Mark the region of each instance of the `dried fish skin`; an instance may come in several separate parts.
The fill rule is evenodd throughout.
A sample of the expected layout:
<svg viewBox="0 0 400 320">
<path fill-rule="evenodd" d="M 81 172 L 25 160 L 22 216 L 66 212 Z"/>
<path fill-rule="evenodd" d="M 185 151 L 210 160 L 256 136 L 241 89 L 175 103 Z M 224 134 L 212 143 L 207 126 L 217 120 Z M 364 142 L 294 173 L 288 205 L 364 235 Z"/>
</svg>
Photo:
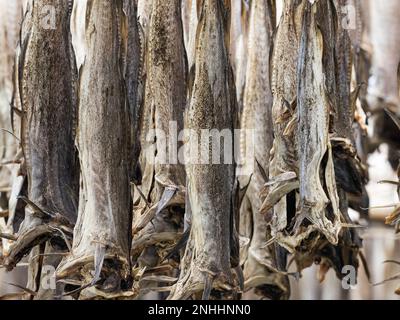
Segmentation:
<svg viewBox="0 0 400 320">
<path fill-rule="evenodd" d="M 1 1 L 0 28 L 3 30 L 0 36 L 0 45 L 2 48 L 2 53 L 0 57 L 0 125 L 2 129 L 0 133 L 0 140 L 2 144 L 0 175 L 0 190 L 1 194 L 0 205 L 4 211 L 7 207 L 7 199 L 10 193 L 10 189 L 18 169 L 19 160 L 17 156 L 19 152 L 19 144 L 15 137 L 11 133 L 15 116 L 10 110 L 10 101 L 12 101 L 13 89 L 14 72 L 12 68 L 15 57 L 15 49 L 14 47 L 18 40 L 19 23 L 22 17 L 22 1 Z M 14 133 L 18 138 L 18 133 Z"/>
<path fill-rule="evenodd" d="M 81 166 L 81 182 L 78 219 L 75 226 L 72 250 L 69 256 L 63 260 L 57 270 L 58 279 L 75 278 L 85 285 L 93 285 L 101 279 L 105 281 L 103 285 L 110 287 L 106 290 L 116 293 L 120 290 L 121 282 L 127 280 L 130 275 L 130 263 L 129 259 L 131 218 L 130 174 L 131 170 L 130 112 L 126 99 L 122 64 L 124 51 L 122 49 L 126 43 L 126 33 L 122 32 L 126 17 L 123 12 L 123 4 L 122 0 L 114 1 L 93 0 L 88 2 L 86 14 L 83 18 L 87 18 L 85 39 L 87 49 L 85 61 L 80 72 L 79 109 L 79 120 L 77 142 Z M 109 265 L 119 266 L 114 271 Z M 91 269 L 95 269 L 95 275 L 91 275 Z"/>
<path fill-rule="evenodd" d="M 138 179 L 136 170 L 140 151 L 140 142 L 139 129 L 141 108 L 141 104 L 139 100 L 141 85 L 139 74 L 141 74 L 143 67 L 143 61 L 144 39 L 141 38 L 141 30 L 138 20 L 137 3 L 127 0 L 123 0 L 123 10 L 126 16 L 126 24 L 122 29 L 122 33 L 125 33 L 126 43 L 123 44 L 123 50 L 125 51 L 123 61 L 123 70 L 126 88 L 127 102 L 129 106 L 131 120 L 132 166 L 133 181 Z"/>
<path fill-rule="evenodd" d="M 360 203 L 369 201 L 365 188 L 367 175 L 366 170 L 359 157 L 356 148 L 354 123 L 356 123 L 356 102 L 358 91 L 351 93 L 351 82 L 353 63 L 353 51 L 349 31 L 345 29 L 341 21 L 334 13 L 338 11 L 347 3 L 343 0 L 338 0 L 330 3 L 320 2 L 318 6 L 317 22 L 324 36 L 324 57 L 323 61 L 324 67 L 326 93 L 330 104 L 331 115 L 330 126 L 330 139 L 332 150 L 336 184 L 339 203 L 340 219 L 344 226 L 339 233 L 339 240 L 337 246 L 331 244 L 321 245 L 318 254 L 323 259 L 327 260 L 327 264 L 334 269 L 338 278 L 342 278 L 341 270 L 344 265 L 353 265 L 357 271 L 359 265 L 358 258 L 362 244 L 362 240 L 359 235 L 358 229 L 353 227 L 353 223 L 348 213 L 350 207 L 360 212 Z"/>
<path fill-rule="evenodd" d="M 20 228 L 17 242 L 11 247 L 5 264 L 11 269 L 34 246 L 54 237 L 59 239 L 62 248 L 66 249 L 62 234 L 56 229 L 64 229 L 66 233 L 72 234 L 72 228 L 77 216 L 77 204 L 79 185 L 79 164 L 74 142 L 77 104 L 76 80 L 77 74 L 69 30 L 70 14 L 68 2 L 59 3 L 49 0 L 28 4 L 24 17 L 21 34 L 19 55 L 17 59 L 15 98 L 14 103 L 21 107 L 21 115 L 20 128 L 15 129 L 20 133 L 24 160 L 21 166 L 21 173 L 26 172 L 28 184 L 27 198 L 24 202 L 28 203 L 25 212 L 25 219 Z M 44 24 L 42 14 L 44 8 L 50 5 L 54 8 L 54 14 L 59 18 L 55 26 Z M 55 65 L 54 60 L 60 61 Z"/>
<path fill-rule="evenodd" d="M 345 51 L 348 46 L 333 48 L 329 41 L 343 41 L 344 31 L 336 27 L 334 3 L 317 1 L 312 4 L 306 1 L 300 3 L 286 1 L 282 19 L 277 32 L 273 61 L 272 85 L 274 97 L 273 113 L 275 138 L 271 161 L 270 182 L 265 185 L 262 193 L 267 195 L 260 210 L 271 224 L 272 240 L 295 255 L 299 270 L 311 265 L 317 257 L 327 259 L 337 272 L 341 266 L 337 261 L 351 261 L 355 266 L 361 241 L 354 230 L 350 231 L 342 226 L 352 223 L 347 213 L 347 198 L 338 185 L 341 181 L 336 171 L 339 170 L 337 159 L 340 150 L 352 164 L 352 168 L 357 168 L 356 154 L 351 141 L 352 134 L 351 125 L 353 118 L 351 111 L 349 69 L 351 60 Z M 285 61 L 288 67 L 296 68 L 296 76 L 281 75 L 281 61 Z M 346 70 L 345 83 L 341 83 L 337 76 L 338 70 Z M 348 174 L 353 174 L 362 187 L 359 173 L 356 169 Z M 298 43 L 292 47 L 285 46 L 289 39 Z M 333 247 L 334 254 L 324 254 L 328 251 L 322 248 Z M 337 132 L 341 133 L 344 137 L 334 137 Z M 343 145 L 339 141 L 350 141 Z"/>
<path fill-rule="evenodd" d="M 300 186 L 299 190 L 300 196 L 300 219 L 308 219 L 333 245 L 338 243 L 338 234 L 341 228 L 340 220 L 339 201 L 337 193 L 331 145 L 329 139 L 329 119 L 330 114 L 329 105 L 324 86 L 323 51 L 323 36 L 317 27 L 315 19 L 317 4 L 306 9 L 299 60 L 298 79 L 298 107 L 299 127 L 298 131 L 299 139 L 299 172 Z M 327 217 L 326 206 L 331 203 L 333 216 L 330 221 Z M 327 155 L 327 161 L 324 169 L 322 162 Z M 295 229 L 300 226 L 301 220 L 298 221 Z M 325 177 L 321 180 L 321 173 Z"/>
<path fill-rule="evenodd" d="M 287 195 L 299 188 L 297 144 L 297 65 L 304 8 L 304 2 L 287 0 L 284 4 L 283 13 L 276 34 L 272 58 L 271 85 L 273 97 L 272 115 L 274 132 L 274 139 L 271 157 L 269 176 L 271 182 L 276 180 L 277 183 L 266 185 L 261 192 L 266 196 L 260 209 L 260 213 L 269 216 L 268 221 L 271 225 L 271 235 L 281 245 L 293 252 L 296 244 L 285 243 L 285 229 L 291 223 L 287 216 Z"/>
<path fill-rule="evenodd" d="M 141 253 L 138 247 L 142 240 L 151 234 L 169 232 L 180 233 L 183 228 L 183 221 L 185 201 L 185 168 L 177 152 L 183 145 L 177 138 L 183 129 L 184 113 L 186 108 L 187 80 L 187 61 L 183 37 L 181 2 L 179 0 L 169 1 L 154 0 L 149 27 L 149 37 L 147 42 L 146 65 L 146 72 L 147 76 L 143 114 L 143 120 L 140 133 L 142 152 L 140 156 L 140 166 L 143 172 L 141 182 L 136 189 L 134 204 L 134 217 L 132 250 L 135 254 L 131 258 L 141 266 L 155 267 L 165 258 L 167 252 L 176 241 L 171 242 L 166 240 L 146 248 Z M 154 133 L 154 135 L 149 140 L 149 133 Z"/>
<path fill-rule="evenodd" d="M 2 209 L 0 216 L 0 232 L 3 233 L 13 234 L 18 228 L 25 215 L 24 210 L 24 204 L 17 199 L 22 190 L 26 196 L 26 188 L 25 177 L 20 175 L 20 170 L 22 159 L 22 153 L 20 144 L 18 138 L 20 135 L 15 128 L 20 128 L 19 119 L 16 112 L 20 113 L 21 107 L 17 96 L 18 80 L 15 64 L 18 53 L 15 49 L 15 45 L 18 41 L 20 25 L 22 18 L 22 1 L 2 1 L 1 5 L 2 9 L 0 15 L 1 17 L 0 28 L 7 31 L 0 34 L 0 45 L 2 48 L 2 53 L 0 57 L 0 125 L 2 129 L 0 133 L 0 141 L 2 141 L 2 146 L 0 174 L 0 206 Z M 8 256 L 12 241 L 8 239 L 2 239 L 0 245 L 0 256 Z M 14 110 L 10 112 L 10 107 Z"/>
<path fill-rule="evenodd" d="M 179 279 L 172 289 L 169 299 L 186 299 L 195 294 L 203 292 L 203 298 L 208 300 L 212 288 L 232 290 L 231 257 L 232 233 L 234 211 L 233 204 L 233 195 L 235 187 L 235 164 L 193 164 L 189 162 L 186 167 L 188 186 L 187 190 L 191 211 L 191 229 L 185 252 L 181 262 L 181 271 Z M 237 111 L 232 72 L 229 62 L 227 50 L 228 43 L 226 35 L 229 11 L 222 1 L 205 0 L 200 3 L 200 16 L 197 32 L 196 60 L 195 64 L 196 68 L 192 95 L 186 119 L 185 128 L 190 129 L 199 136 L 202 129 L 228 130 L 233 135 L 233 131 L 237 124 Z M 198 146 L 193 138 L 188 140 L 188 150 L 197 150 Z M 211 160 L 211 148 L 206 148 L 210 153 Z"/>
<path fill-rule="evenodd" d="M 270 232 L 268 224 L 259 212 L 262 204 L 261 192 L 269 172 L 269 157 L 273 142 L 272 107 L 272 94 L 270 86 L 270 55 L 273 39 L 273 34 L 275 27 L 273 19 L 274 10 L 272 1 L 256 0 L 251 4 L 249 25 L 248 44 L 247 50 L 248 54 L 246 78 L 246 85 L 244 91 L 244 100 L 241 121 L 241 146 L 242 166 L 238 169 L 251 176 L 245 176 L 250 182 L 246 193 L 244 202 L 249 204 L 241 206 L 240 234 L 250 239 L 248 246 L 241 249 L 244 278 L 244 289 L 247 290 L 255 287 L 257 292 L 269 298 L 277 299 L 289 297 L 288 277 L 271 270 L 271 266 L 275 265 L 274 256 L 269 247 L 264 246 L 265 242 L 270 240 Z M 246 153 L 248 143 L 254 147 L 254 154 L 251 158 Z M 251 130 L 252 135 L 246 134 L 247 130 Z"/>
<path fill-rule="evenodd" d="M 302 26 L 308 26 L 308 30 L 304 27 L 298 47 L 305 51 L 299 53 L 295 47 L 295 56 L 299 57 L 297 79 L 293 79 L 291 84 L 283 79 L 279 80 L 279 72 L 276 73 L 274 83 L 277 87 L 273 89 L 277 97 L 274 106 L 282 105 L 286 113 L 274 113 L 277 122 L 276 133 L 283 130 L 287 132 L 292 122 L 298 122 L 299 128 L 290 130 L 291 134 L 298 133 L 296 141 L 285 141 L 284 134 L 276 134 L 274 153 L 272 164 L 272 178 L 278 174 L 291 171 L 298 174 L 299 199 L 300 211 L 297 216 L 294 233 L 298 232 L 303 219 L 308 219 L 315 227 L 326 235 L 332 243 L 337 243 L 337 237 L 340 229 L 337 210 L 335 226 L 325 216 L 324 211 L 330 201 L 337 203 L 337 196 L 335 192 L 333 165 L 329 139 L 329 105 L 324 92 L 324 85 L 322 59 L 322 36 L 316 28 L 313 12 L 304 16 L 312 21 L 302 21 Z M 273 237 L 279 237 L 279 230 L 283 230 L 287 227 L 285 199 L 279 200 L 284 196 L 297 188 L 297 183 L 292 183 L 291 187 L 286 182 L 287 188 L 271 187 L 267 200 L 271 201 L 271 194 L 275 193 L 279 195 L 274 202 L 264 203 L 265 211 L 275 203 L 275 209 L 282 214 L 274 214 L 272 231 Z M 296 235 L 292 236 L 282 236 L 286 239 L 280 243 L 293 252 L 298 245 L 312 232 L 313 227 L 308 227 L 304 234 L 296 239 Z M 283 42 L 291 35 L 292 39 L 297 39 L 295 31 L 301 26 L 291 27 L 291 21 L 301 21 L 286 17 L 286 12 L 281 23 L 284 31 Z M 324 189 L 325 181 L 321 182 L 320 177 L 321 163 L 326 154 L 328 155 L 327 169 L 324 174 L 327 185 L 327 194 Z M 297 116 L 289 103 L 287 99 L 297 100 Z M 298 159 L 288 164 L 284 159 L 293 154 L 298 155 Z M 287 113 L 286 127 L 282 128 L 278 123 L 285 121 L 282 117 Z M 279 92 L 288 92 L 287 98 L 279 98 Z M 275 56 L 286 56 L 276 48 Z M 285 9 L 292 10 L 291 3 L 287 2 Z M 281 151 L 284 145 L 289 145 L 289 150 Z M 278 86 L 286 83 L 287 90 Z M 292 166 L 298 161 L 298 166 Z M 280 33 L 278 28 L 277 40 Z M 293 12 L 293 18 L 297 15 Z M 292 56 L 292 67 L 294 59 Z M 297 147 L 297 151 L 292 149 Z"/>
</svg>

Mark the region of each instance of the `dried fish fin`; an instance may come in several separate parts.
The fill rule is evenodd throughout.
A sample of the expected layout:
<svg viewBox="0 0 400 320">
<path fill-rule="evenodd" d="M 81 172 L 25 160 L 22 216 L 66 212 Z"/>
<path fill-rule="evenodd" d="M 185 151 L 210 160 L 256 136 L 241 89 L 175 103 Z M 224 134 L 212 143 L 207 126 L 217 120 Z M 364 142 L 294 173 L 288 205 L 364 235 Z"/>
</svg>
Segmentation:
<svg viewBox="0 0 400 320">
<path fill-rule="evenodd" d="M 390 215 L 385 218 L 385 223 L 389 225 L 396 225 L 400 220 L 400 206 L 398 206 Z"/>
<path fill-rule="evenodd" d="M 153 218 L 159 214 L 169 206 L 172 205 L 184 205 L 184 198 L 181 194 L 177 194 L 178 188 L 170 186 L 165 188 L 160 200 L 160 201 L 155 204 L 146 210 L 139 216 L 137 218 L 133 225 L 133 232 L 136 233 L 143 229 L 147 224 L 153 220 Z"/>
<path fill-rule="evenodd" d="M 58 232 L 53 229 L 50 225 L 44 224 L 38 224 L 25 229 L 24 228 L 22 233 L 18 234 L 18 236 L 15 243 L 12 244 L 5 258 L 4 264 L 10 272 L 25 255 L 26 255 L 37 245 L 47 241 L 48 240 L 57 235 Z"/>
<path fill-rule="evenodd" d="M 298 189 L 300 185 L 298 180 L 297 179 L 293 180 L 291 179 L 289 180 L 280 182 L 276 182 L 272 188 L 270 188 L 267 196 L 262 205 L 260 209 L 260 213 L 265 215 L 266 214 L 276 205 L 282 200 L 282 198 L 294 190 Z"/>
<path fill-rule="evenodd" d="M 271 179 L 268 179 L 270 180 L 263 185 L 265 186 L 272 186 L 279 183 L 283 183 L 294 180 L 298 177 L 297 176 L 295 172 L 285 172 Z"/>
<path fill-rule="evenodd" d="M 158 214 L 167 207 L 171 200 L 174 196 L 177 190 L 177 188 L 169 187 L 170 188 L 165 188 L 165 189 L 157 206 L 156 215 Z"/>
<path fill-rule="evenodd" d="M 15 239 L 15 243 L 13 243 L 7 253 L 7 258 L 4 260 L 8 270 L 13 269 L 16 265 L 32 248 L 45 242 L 50 239 L 59 238 L 65 242 L 66 248 L 70 249 L 69 242 L 72 238 L 73 226 L 62 214 L 46 212 L 37 205 L 24 196 L 18 197 L 28 204 L 27 210 L 30 216 L 35 219 L 32 221 L 24 221 Z"/>
</svg>

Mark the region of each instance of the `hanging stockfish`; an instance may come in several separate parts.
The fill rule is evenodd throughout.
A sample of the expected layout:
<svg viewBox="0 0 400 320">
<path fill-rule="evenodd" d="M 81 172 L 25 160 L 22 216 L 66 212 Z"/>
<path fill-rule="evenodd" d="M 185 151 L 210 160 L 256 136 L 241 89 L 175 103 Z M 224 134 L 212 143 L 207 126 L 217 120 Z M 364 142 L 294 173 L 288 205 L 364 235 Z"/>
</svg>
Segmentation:
<svg viewBox="0 0 400 320">
<path fill-rule="evenodd" d="M 266 248 L 265 244 L 268 239 L 266 235 L 270 236 L 270 231 L 264 218 L 259 212 L 262 202 L 260 195 L 262 188 L 268 179 L 269 165 L 269 156 L 273 141 L 272 108 L 272 96 L 270 84 L 270 52 L 272 52 L 273 33 L 275 28 L 274 13 L 274 2 L 267 0 L 254 0 L 251 7 L 248 46 L 247 50 L 248 54 L 246 82 L 244 94 L 244 105 L 241 120 L 241 153 L 242 161 L 240 169 L 244 178 L 243 184 L 250 180 L 241 210 L 240 225 L 239 233 L 250 240 L 248 246 L 244 247 L 241 253 L 244 270 L 245 290 L 256 287 L 256 292 L 263 296 L 274 299 L 289 298 L 289 285 L 287 276 L 276 272 L 273 246 Z"/>
<path fill-rule="evenodd" d="M 232 294 L 238 291 L 231 269 L 238 266 L 238 242 L 235 230 L 237 223 L 236 203 L 234 197 L 236 188 L 233 137 L 234 128 L 237 127 L 237 111 L 232 69 L 228 57 L 229 33 L 229 1 L 204 0 L 199 2 L 199 19 L 196 43 L 195 75 L 190 104 L 187 113 L 185 128 L 192 131 L 187 144 L 188 157 L 186 161 L 186 168 L 188 184 L 188 205 L 190 213 L 190 234 L 181 263 L 179 279 L 172 289 L 169 299 L 185 299 L 203 293 L 202 298 L 207 300 L 211 295 L 218 296 L 222 293 Z M 210 145 L 211 139 L 200 140 L 202 130 L 217 130 L 219 134 L 224 134 L 224 144 Z M 223 159 L 224 151 L 229 157 Z"/>
<path fill-rule="evenodd" d="M 85 58 L 79 74 L 79 115 L 77 141 L 81 166 L 81 180 L 78 218 L 74 231 L 74 238 L 70 255 L 63 260 L 57 270 L 57 278 L 73 285 L 82 285 L 77 291 L 89 287 L 81 297 L 102 296 L 108 298 L 121 295 L 121 291 L 129 289 L 131 272 L 130 255 L 131 213 L 130 179 L 132 170 L 131 125 L 131 114 L 127 100 L 124 78 L 124 63 L 127 48 L 129 21 L 123 10 L 123 0 L 88 0 L 84 14 L 78 19 L 86 19 L 85 36 Z M 129 57 L 134 59 L 139 57 Z"/>
</svg>

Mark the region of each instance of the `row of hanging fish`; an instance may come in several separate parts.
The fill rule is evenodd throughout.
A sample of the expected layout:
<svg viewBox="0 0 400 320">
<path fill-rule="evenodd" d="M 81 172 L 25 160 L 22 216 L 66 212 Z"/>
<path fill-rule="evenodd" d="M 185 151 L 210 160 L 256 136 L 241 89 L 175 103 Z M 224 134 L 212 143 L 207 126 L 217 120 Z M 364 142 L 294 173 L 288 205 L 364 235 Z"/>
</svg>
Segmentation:
<svg viewBox="0 0 400 320">
<path fill-rule="evenodd" d="M 14 73 L 14 93 L 11 107 L 14 133 L 20 144 L 18 179 L 13 182 L 3 243 L 1 263 L 10 271 L 27 255 L 30 266 L 26 297 L 60 299 L 67 296 L 77 299 L 132 299 L 156 291 L 162 299 L 233 299 L 250 290 L 264 298 L 287 300 L 290 296 L 289 277 L 299 277 L 302 270 L 315 263 L 320 265 L 319 277 L 322 282 L 329 268 L 333 268 L 340 279 L 344 265 L 358 267 L 362 244 L 357 225 L 348 214 L 349 207 L 361 212 L 369 205 L 365 187 L 367 180 L 365 162 L 361 157 L 357 135 L 363 128 L 357 116 L 357 84 L 353 85 L 356 48 L 338 15 L 346 1 L 285 0 L 279 22 L 275 0 L 230 1 L 226 0 L 138 0 L 85 0 L 64 2 L 48 0 L 26 2 Z M 187 129 L 199 136 L 203 130 L 227 131 L 233 136 L 236 129 L 242 129 L 239 144 L 232 143 L 230 150 L 240 158 L 224 164 L 168 163 L 159 160 L 161 155 L 178 156 L 161 133 L 170 132 L 172 122 L 177 132 Z M 176 149 L 185 146 L 185 159 L 199 159 L 204 149 L 211 159 L 213 152 L 208 144 L 200 150 L 194 136 L 183 136 Z M 58 287 L 45 290 L 40 286 L 44 265 L 53 265 Z M 41 26 L 43 9 L 50 5 L 54 7 L 57 19 L 56 27 L 50 30 Z M 297 272 L 289 274 L 290 256 L 296 262 Z M 245 151 L 251 143 L 256 147 L 250 157 Z M 220 144 L 218 152 L 223 155 L 226 144 Z M 247 130 L 254 132 L 250 138 L 243 133 Z"/>
</svg>

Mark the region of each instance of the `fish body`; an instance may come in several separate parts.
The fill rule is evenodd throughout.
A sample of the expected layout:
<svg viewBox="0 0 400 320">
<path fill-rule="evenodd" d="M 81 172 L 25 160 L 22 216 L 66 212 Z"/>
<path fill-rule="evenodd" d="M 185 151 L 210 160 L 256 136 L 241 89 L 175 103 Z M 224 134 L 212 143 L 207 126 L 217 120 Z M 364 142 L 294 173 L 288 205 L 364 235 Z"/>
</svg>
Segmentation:
<svg viewBox="0 0 400 320">
<path fill-rule="evenodd" d="M 131 204 L 130 183 L 132 159 L 131 130 L 131 115 L 125 89 L 123 64 L 126 44 L 126 32 L 123 32 L 126 24 L 126 16 L 123 11 L 123 0 L 113 1 L 93 0 L 87 2 L 86 13 L 82 18 L 86 18 L 85 40 L 86 44 L 85 60 L 81 68 L 79 78 L 79 114 L 77 142 L 81 167 L 81 177 L 78 219 L 75 226 L 72 250 L 69 256 L 64 259 L 57 270 L 57 277 L 62 278 L 76 278 L 84 284 L 98 281 L 102 270 L 110 292 L 118 292 L 122 281 L 126 280 L 130 274 L 129 247 L 130 249 Z M 120 265 L 115 273 L 106 267 L 108 262 Z M 94 277 L 87 268 L 90 264 L 95 270 Z"/>
<path fill-rule="evenodd" d="M 259 212 L 262 203 L 261 192 L 268 176 L 270 152 L 273 141 L 272 108 L 272 94 L 270 85 L 270 57 L 275 26 L 273 19 L 273 5 L 271 1 L 261 0 L 254 0 L 252 4 L 250 16 L 247 52 L 248 56 L 246 76 L 246 85 L 244 91 L 244 99 L 241 123 L 241 154 L 244 162 L 242 170 L 247 173 L 246 178 L 251 180 L 246 195 L 250 206 L 249 210 L 241 207 L 241 228 L 249 228 L 248 235 L 250 242 L 247 250 L 243 250 L 245 257 L 244 267 L 245 289 L 255 287 L 264 288 L 276 286 L 281 294 L 288 296 L 288 289 L 287 280 L 284 276 L 271 272 L 267 265 L 274 265 L 273 255 L 263 244 L 270 239 L 270 233 L 267 223 L 264 218 Z M 246 155 L 246 150 L 253 150 L 253 154 Z M 268 294 L 266 289 L 257 291 L 262 292 Z M 247 231 L 243 230 L 240 234 L 245 235 Z"/>
<path fill-rule="evenodd" d="M 153 233 L 170 232 L 177 234 L 183 225 L 184 199 L 183 193 L 186 185 L 185 173 L 183 159 L 179 157 L 179 151 L 182 147 L 182 141 L 179 141 L 179 134 L 182 134 L 187 91 L 187 62 L 183 35 L 181 2 L 177 0 L 169 1 L 155 0 L 149 24 L 146 59 L 146 70 L 147 76 L 140 136 L 141 145 L 140 164 L 142 171 L 141 185 L 138 186 L 142 195 L 138 194 L 135 199 L 133 233 L 134 231 L 133 250 L 137 253 L 137 244 L 141 243 L 141 239 Z M 152 245 L 140 255 L 141 264 L 147 265 L 146 261 L 153 261 L 157 264 L 164 256 L 159 252 L 154 255 L 154 247 Z M 145 218 L 147 223 L 140 224 Z"/>
<path fill-rule="evenodd" d="M 205 155 L 212 159 L 212 149 L 208 140 L 199 144 L 193 137 L 201 135 L 201 130 L 225 130 L 226 134 L 233 136 L 233 132 L 237 124 L 237 109 L 234 92 L 233 75 L 228 56 L 229 37 L 226 37 L 229 9 L 223 1 L 205 0 L 200 2 L 196 44 L 195 75 L 191 99 L 185 122 L 185 129 L 191 130 L 191 135 L 187 144 L 188 157 L 185 161 L 188 185 L 187 192 L 191 210 L 191 229 L 189 239 L 181 264 L 181 276 L 170 295 L 170 299 L 183 299 L 204 290 L 202 298 L 208 298 L 213 284 L 217 287 L 224 283 L 231 283 L 231 236 L 234 232 L 232 219 L 234 214 L 232 196 L 235 184 L 235 164 L 233 158 L 233 140 L 228 140 L 228 146 L 231 156 L 227 163 L 221 162 L 223 153 L 222 144 L 216 149 L 219 159 L 215 159 L 219 164 L 208 162 L 200 163 L 198 159 Z M 199 145 L 203 148 L 199 152 Z"/>
</svg>

